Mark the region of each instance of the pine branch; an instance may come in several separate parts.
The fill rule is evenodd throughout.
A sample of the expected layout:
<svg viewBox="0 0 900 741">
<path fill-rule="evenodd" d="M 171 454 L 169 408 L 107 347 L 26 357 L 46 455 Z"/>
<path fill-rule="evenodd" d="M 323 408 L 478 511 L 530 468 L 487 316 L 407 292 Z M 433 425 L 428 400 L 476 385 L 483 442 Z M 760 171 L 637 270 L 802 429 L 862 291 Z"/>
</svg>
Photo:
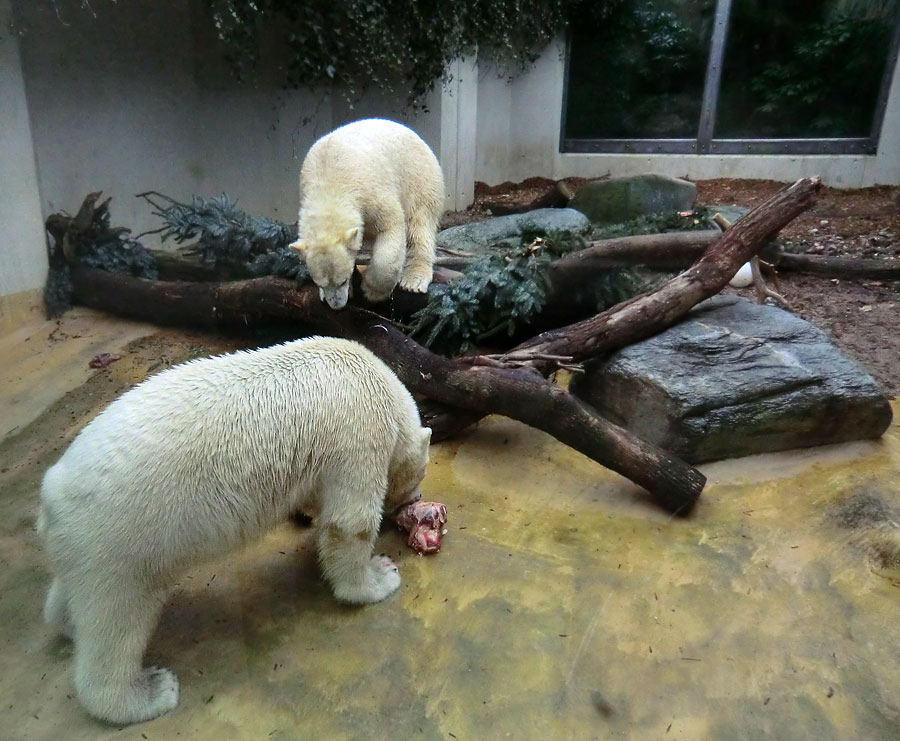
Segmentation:
<svg viewBox="0 0 900 741">
<path fill-rule="evenodd" d="M 519 247 L 494 250 L 471 261 L 467 266 L 465 274 L 443 285 L 431 287 L 427 304 L 412 316 L 412 324 L 407 330 L 408 336 L 421 338 L 427 348 L 437 347 L 447 354 L 456 355 L 500 334 L 511 336 L 538 316 L 544 309 L 552 286 L 550 278 L 552 260 L 556 255 L 583 247 L 582 239 L 564 239 L 557 235 L 533 238 L 525 234 Z M 593 287 L 598 311 L 635 294 L 644 287 L 633 274 L 625 271 L 611 270 L 596 281 Z"/>
<path fill-rule="evenodd" d="M 128 228 L 112 226 L 109 206 L 111 197 L 98 204 L 101 192 L 87 194 L 74 218 L 65 212 L 51 214 L 44 225 L 52 239 L 48 249 L 49 270 L 44 293 L 45 307 L 49 316 L 56 316 L 71 306 L 72 285 L 70 275 L 70 266 L 76 264 L 130 276 L 157 279 L 158 271 L 153 257 L 138 241 L 130 236 L 131 232 Z"/>
<path fill-rule="evenodd" d="M 153 214 L 161 218 L 165 224 L 159 231 L 162 241 L 173 240 L 179 245 L 189 244 L 181 249 L 186 256 L 199 256 L 201 261 L 214 263 L 218 267 L 234 268 L 248 276 L 274 275 L 302 281 L 308 276 L 302 260 L 288 245 L 296 239 L 296 229 L 276 220 L 249 215 L 225 194 L 206 199 L 193 195 L 190 203 L 182 203 L 162 193 L 150 191 L 138 195 L 154 207 Z"/>
</svg>

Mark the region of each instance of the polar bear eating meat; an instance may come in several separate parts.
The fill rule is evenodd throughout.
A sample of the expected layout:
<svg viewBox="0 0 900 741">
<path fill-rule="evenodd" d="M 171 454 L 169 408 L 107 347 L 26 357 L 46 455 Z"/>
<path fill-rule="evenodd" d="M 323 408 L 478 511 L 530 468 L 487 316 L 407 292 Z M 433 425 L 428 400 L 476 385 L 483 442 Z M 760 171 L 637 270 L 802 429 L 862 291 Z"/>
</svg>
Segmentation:
<svg viewBox="0 0 900 741">
<path fill-rule="evenodd" d="M 142 668 L 142 655 L 170 589 L 186 570 L 261 535 L 299 508 L 315 516 L 318 553 L 323 573 L 337 598 L 352 603 L 374 603 L 391 595 L 401 583 L 397 568 L 389 558 L 372 554 L 383 513 L 417 498 L 427 463 L 431 429 L 421 427 L 415 402 L 392 370 L 358 343 L 332 338 L 309 338 L 265 349 L 196 360 L 160 373 L 121 396 L 83 429 L 43 480 L 38 527 L 55 574 L 44 607 L 44 619 L 75 642 L 75 684 L 79 701 L 93 716 L 118 725 L 147 720 L 173 709 L 178 701 L 178 680 L 168 669 Z"/>
<path fill-rule="evenodd" d="M 357 254 L 363 246 L 371 247 L 372 257 L 362 283 L 363 294 L 371 302 L 385 301 L 397 285 L 408 291 L 424 293 L 432 281 L 436 234 L 444 200 L 443 176 L 437 159 L 423 140 L 405 125 L 382 119 L 364 119 L 339 128 L 314 142 L 301 167 L 300 188 L 299 239 L 290 246 L 303 254 L 312 280 L 319 288 L 321 297 L 333 310 L 346 306 Z"/>
</svg>

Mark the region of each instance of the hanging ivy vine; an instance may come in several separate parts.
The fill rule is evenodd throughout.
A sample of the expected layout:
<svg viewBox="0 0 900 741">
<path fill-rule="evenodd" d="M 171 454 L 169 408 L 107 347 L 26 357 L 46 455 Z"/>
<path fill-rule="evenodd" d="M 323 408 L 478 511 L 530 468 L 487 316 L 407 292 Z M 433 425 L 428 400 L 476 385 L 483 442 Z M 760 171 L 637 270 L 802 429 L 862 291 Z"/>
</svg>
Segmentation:
<svg viewBox="0 0 900 741">
<path fill-rule="evenodd" d="M 416 106 L 444 75 L 450 62 L 477 49 L 480 58 L 495 61 L 512 74 L 533 63 L 542 48 L 565 27 L 572 12 L 584 0 L 355 0 L 334 0 L 330 2 L 296 2 L 292 0 L 208 0 L 207 6 L 218 36 L 227 45 L 229 61 L 239 78 L 249 76 L 259 59 L 260 33 L 265 28 L 265 38 L 285 48 L 284 83 L 289 87 L 314 87 L 333 83 L 350 102 L 371 87 L 405 96 L 407 105 Z"/>
</svg>

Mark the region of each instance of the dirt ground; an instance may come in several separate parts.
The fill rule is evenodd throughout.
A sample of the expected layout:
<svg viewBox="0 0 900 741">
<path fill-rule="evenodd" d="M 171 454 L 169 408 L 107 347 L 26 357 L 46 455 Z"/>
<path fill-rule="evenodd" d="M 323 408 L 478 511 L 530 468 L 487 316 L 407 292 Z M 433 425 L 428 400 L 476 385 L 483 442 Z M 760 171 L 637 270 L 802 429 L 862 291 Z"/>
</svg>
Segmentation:
<svg viewBox="0 0 900 741">
<path fill-rule="evenodd" d="M 51 636 L 39 617 L 50 574 L 34 528 L 40 477 L 79 430 L 116 396 L 162 367 L 241 346 L 234 337 L 138 325 L 77 307 L 58 320 L 25 327 L 0 349 L 0 497 L 0 620 L 5 638 L 0 656 L 0 739 L 139 739 L 347 738 L 368 727 L 375 738 L 749 738 L 900 739 L 900 625 L 895 618 L 900 577 L 896 529 L 874 519 L 876 509 L 894 524 L 900 467 L 900 429 L 896 421 L 882 439 L 704 464 L 708 485 L 693 517 L 681 520 L 651 506 L 637 487 L 535 429 L 498 417 L 487 418 L 466 436 L 434 446 L 422 493 L 453 508 L 441 554 L 418 557 L 391 528 L 381 534 L 376 547 L 397 560 L 404 581 L 394 597 L 360 610 L 337 604 L 319 575 L 312 531 L 288 523 L 243 551 L 188 571 L 168 600 L 145 662 L 170 667 L 181 677 L 180 707 L 162 718 L 123 729 L 94 722 L 81 710 L 72 690 L 72 646 Z M 894 285 L 786 279 L 785 289 L 807 317 L 829 328 L 845 348 L 887 382 L 897 365 L 898 340 Z M 896 251 L 897 217 L 858 211 L 843 218 L 827 215 L 827 193 L 815 211 L 789 227 L 804 244 L 830 226 L 847 250 L 886 228 Z M 702 196 L 718 202 L 747 203 L 769 191 Z M 89 369 L 89 359 L 103 351 L 122 356 L 106 368 Z"/>
<path fill-rule="evenodd" d="M 782 291 L 801 317 L 825 329 L 841 349 L 859 362 L 896 397 L 900 391 L 900 282 L 869 280 L 847 280 L 793 273 L 781 275 Z M 793 252 L 833 256 L 842 255 L 890 260 L 900 260 L 900 190 L 893 187 L 879 186 L 855 190 L 823 189 L 815 206 L 786 227 L 778 237 L 785 248 Z M 494 208 L 531 202 L 554 186 L 553 180 L 532 178 L 517 184 L 507 182 L 494 187 L 476 183 L 476 202 L 466 211 L 447 214 L 442 223 L 443 227 L 487 218 Z M 698 181 L 698 204 L 756 206 L 787 185 L 776 181 L 716 179 Z M 574 192 L 585 183 L 584 179 L 571 178 L 564 181 Z M 753 297 L 752 288 L 737 292 Z"/>
</svg>

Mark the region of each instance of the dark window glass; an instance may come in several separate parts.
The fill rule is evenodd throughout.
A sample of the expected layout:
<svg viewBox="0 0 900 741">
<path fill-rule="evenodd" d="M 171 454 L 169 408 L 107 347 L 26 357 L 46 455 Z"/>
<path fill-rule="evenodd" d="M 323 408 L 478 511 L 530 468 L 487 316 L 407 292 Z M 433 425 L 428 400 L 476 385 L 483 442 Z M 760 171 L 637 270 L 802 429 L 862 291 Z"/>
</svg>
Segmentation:
<svg viewBox="0 0 900 741">
<path fill-rule="evenodd" d="M 716 0 L 619 0 L 602 4 L 586 3 L 582 16 L 572 23 L 564 138 L 693 138 L 697 136 L 704 82 Z"/>
<path fill-rule="evenodd" d="M 800 138 L 867 137 L 872 133 L 873 118 L 893 32 L 898 0 L 733 0 L 714 135 L 718 138 Z"/>
</svg>

